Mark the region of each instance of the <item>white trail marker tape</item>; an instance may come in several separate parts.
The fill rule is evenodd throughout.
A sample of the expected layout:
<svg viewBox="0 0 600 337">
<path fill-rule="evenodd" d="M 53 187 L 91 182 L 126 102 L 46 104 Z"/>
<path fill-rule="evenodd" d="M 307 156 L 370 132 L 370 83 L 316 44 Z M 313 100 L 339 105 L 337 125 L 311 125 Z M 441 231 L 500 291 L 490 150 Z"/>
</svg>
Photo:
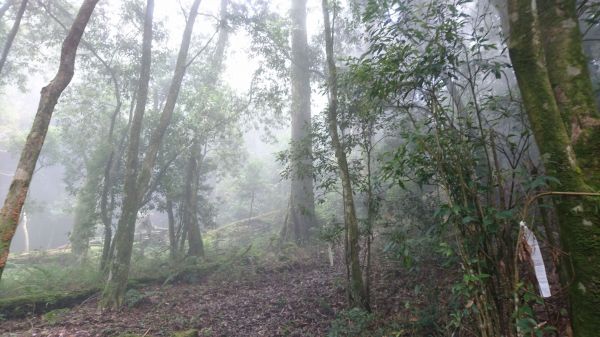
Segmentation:
<svg viewBox="0 0 600 337">
<path fill-rule="evenodd" d="M 551 293 L 545 266 L 539 245 L 537 239 L 534 234 L 526 225 L 524 221 L 520 221 L 520 225 L 522 228 L 524 237 L 529 249 L 530 257 L 533 264 L 536 277 L 539 286 L 541 297 L 547 298 L 551 296 Z"/>
</svg>

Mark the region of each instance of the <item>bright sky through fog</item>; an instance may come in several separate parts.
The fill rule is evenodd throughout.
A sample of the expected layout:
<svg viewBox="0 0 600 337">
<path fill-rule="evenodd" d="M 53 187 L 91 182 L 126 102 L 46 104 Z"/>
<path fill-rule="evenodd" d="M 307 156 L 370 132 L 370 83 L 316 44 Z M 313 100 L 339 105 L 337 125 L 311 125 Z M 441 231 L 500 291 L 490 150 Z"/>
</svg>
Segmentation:
<svg viewBox="0 0 600 337">
<path fill-rule="evenodd" d="M 248 90 L 253 71 L 257 67 L 257 63 L 251 57 L 248 52 L 250 45 L 250 38 L 245 32 L 239 30 L 234 34 L 230 36 L 227 57 L 226 69 L 223 78 L 232 88 L 241 93 Z M 169 31 L 169 45 L 172 49 L 177 50 L 185 23 L 182 12 L 182 6 L 187 12 L 191 6 L 191 0 L 157 0 L 155 4 L 155 16 L 157 20 L 164 21 Z M 319 33 L 321 22 L 320 1 L 308 0 L 307 28 L 310 42 L 310 37 Z M 196 36 L 210 36 L 214 31 L 215 19 L 208 16 L 200 15 L 197 20 L 194 32 Z M 200 13 L 218 16 L 220 0 L 203 0 L 200 6 Z M 287 17 L 289 11 L 291 0 L 276 0 L 270 2 L 272 10 Z M 120 5 L 120 0 L 111 0 L 111 4 Z M 190 54 L 197 50 L 193 48 Z M 240 0 L 231 0 L 235 2 Z"/>
</svg>

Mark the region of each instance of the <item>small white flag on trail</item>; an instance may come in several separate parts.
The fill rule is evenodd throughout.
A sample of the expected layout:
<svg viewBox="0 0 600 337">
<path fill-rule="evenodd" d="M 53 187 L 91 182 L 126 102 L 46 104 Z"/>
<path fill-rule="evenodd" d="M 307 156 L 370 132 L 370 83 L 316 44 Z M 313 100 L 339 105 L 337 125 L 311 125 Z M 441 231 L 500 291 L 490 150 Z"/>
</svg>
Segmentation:
<svg viewBox="0 0 600 337">
<path fill-rule="evenodd" d="M 551 296 L 551 292 L 541 251 L 537 239 L 534 234 L 526 225 L 524 221 L 520 221 L 520 225 L 522 228 L 524 239 L 528 246 L 528 250 L 531 260 L 533 264 L 536 277 L 539 286 L 540 292 L 542 297 L 546 298 Z"/>
</svg>

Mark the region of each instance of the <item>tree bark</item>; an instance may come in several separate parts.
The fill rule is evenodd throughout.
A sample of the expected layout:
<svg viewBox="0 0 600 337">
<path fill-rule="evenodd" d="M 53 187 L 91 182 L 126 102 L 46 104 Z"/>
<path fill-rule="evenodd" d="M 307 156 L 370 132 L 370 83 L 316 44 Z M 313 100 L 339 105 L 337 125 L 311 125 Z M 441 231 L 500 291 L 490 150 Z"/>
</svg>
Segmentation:
<svg viewBox="0 0 600 337">
<path fill-rule="evenodd" d="M 344 215 L 347 228 L 348 242 L 347 255 L 350 272 L 349 287 L 349 297 L 350 306 L 359 308 L 370 311 L 370 307 L 363 281 L 362 273 L 359 261 L 359 233 L 354 201 L 352 186 L 346 155 L 339 137 L 337 121 L 338 92 L 337 79 L 337 70 L 334 58 L 334 44 L 332 27 L 330 23 L 329 12 L 329 5 L 327 0 L 322 0 L 322 8 L 324 20 L 327 64 L 329 73 L 327 78 L 328 94 L 328 115 L 327 113 L 329 131 L 334 148 L 343 189 Z"/>
<path fill-rule="evenodd" d="M 102 307 L 107 308 L 117 308 L 122 305 L 127 284 L 134 238 L 136 216 L 142 199 L 148 190 L 153 168 L 165 133 L 172 117 L 181 86 L 187 67 L 187 57 L 194 24 L 197 16 L 201 0 L 195 0 L 190 10 L 186 24 L 175 68 L 174 75 L 169 90 L 166 102 L 157 127 L 153 130 L 145 156 L 138 175 L 137 171 L 139 142 L 143 113 L 134 115 L 130 136 L 130 146 L 127 157 L 128 165 L 125 181 L 125 196 L 122 211 L 114 241 L 115 253 L 106 287 L 103 294 Z M 145 22 L 144 37 L 144 43 L 146 47 L 146 30 L 150 29 L 148 46 L 148 50 L 144 49 L 144 56 L 147 56 L 147 70 L 148 74 L 144 74 L 149 79 L 150 62 L 152 13 L 147 11 L 146 18 L 150 21 L 148 26 Z M 146 77 L 144 77 L 145 88 L 139 87 L 138 95 L 142 94 L 144 107 L 147 100 L 148 93 Z M 148 8 L 153 7 L 153 0 L 148 0 Z M 136 111 L 144 109 L 136 106 Z M 146 71 L 146 67 L 142 67 L 144 73 Z"/>
<path fill-rule="evenodd" d="M 28 218 L 25 212 L 23 212 L 22 223 L 23 231 L 24 235 L 25 247 L 25 252 L 28 253 L 30 252 L 30 241 L 28 225 Z"/>
<path fill-rule="evenodd" d="M 115 308 L 120 307 L 123 301 L 127 282 L 134 239 L 135 223 L 138 211 L 139 195 L 137 182 L 138 160 L 139 145 L 143 119 L 148 95 L 148 88 L 150 77 L 151 62 L 153 13 L 154 9 L 154 0 L 147 0 L 147 4 L 145 14 L 141 66 L 136 101 L 136 106 L 131 123 L 126 158 L 123 205 L 116 232 L 111 248 L 112 251 L 108 278 L 102 296 L 101 307 L 106 308 Z"/>
<path fill-rule="evenodd" d="M 175 230 L 175 219 L 173 209 L 173 203 L 171 197 L 167 196 L 166 205 L 166 209 L 168 217 L 168 228 L 170 255 L 171 260 L 175 260 L 177 253 L 177 242 Z"/>
<path fill-rule="evenodd" d="M 185 197 L 186 197 L 184 212 L 184 225 L 188 234 L 188 256 L 204 256 L 204 251 L 201 232 L 199 226 L 198 213 L 199 166 L 201 161 L 200 140 L 201 135 L 195 131 L 193 143 L 189 150 L 188 165 L 186 174 L 190 183 L 186 185 Z M 221 0 L 220 7 L 220 24 L 218 40 L 217 41 L 215 51 L 211 57 L 210 67 L 206 75 L 205 85 L 210 88 L 216 86 L 221 71 L 224 55 L 228 40 L 229 30 L 227 26 L 227 15 L 228 0 Z"/>
<path fill-rule="evenodd" d="M 291 19 L 292 23 L 291 40 L 291 128 L 291 185 L 288 221 L 283 225 L 287 227 L 282 230 L 282 239 L 286 241 L 294 241 L 299 244 L 304 244 L 308 239 L 310 228 L 315 225 L 315 211 L 313 181 L 311 122 L 311 99 L 310 76 L 306 23 L 306 0 L 291 0 Z"/>
<path fill-rule="evenodd" d="M 161 114 L 158 126 L 152 132 L 148 148 L 145 155 L 137 182 L 139 189 L 139 197 L 140 199 L 145 195 L 151 178 L 151 174 L 154 167 L 159 149 L 163 138 L 170 123 L 176 104 L 183 79 L 187 69 L 187 58 L 191 39 L 194 25 L 198 14 L 198 10 L 201 0 L 195 0 L 191 7 L 186 24 L 176 63 L 173 77 L 170 86 L 165 105 Z"/>
<path fill-rule="evenodd" d="M 76 53 L 80 41 L 92 13 L 99 0 L 84 0 L 82 5 L 62 45 L 59 69 L 52 81 L 42 89 L 37 112 L 30 132 L 23 148 L 19 162 L 2 209 L 0 213 L 0 278 L 6 263 L 8 256 L 10 244 L 15 232 L 23 205 L 26 198 L 38 158 L 46 136 L 53 111 L 58 99 L 73 77 Z"/>
<path fill-rule="evenodd" d="M 8 35 L 3 48 L 2 53 L 0 56 L 0 75 L 1 75 L 8 56 L 8 54 L 12 46 L 12 44 L 18 32 L 20 25 L 21 21 L 27 6 L 28 0 L 22 0 L 14 22 L 12 27 Z"/>
<path fill-rule="evenodd" d="M 573 102 L 578 102 L 576 96 L 587 95 L 585 89 L 566 89 L 571 86 L 576 87 L 581 84 L 554 83 L 553 89 L 552 81 L 564 75 L 579 76 L 581 68 L 573 69 L 563 60 L 545 60 L 540 28 L 531 2 L 526 0 L 508 0 L 510 22 L 509 51 L 523 100 L 534 135 L 543 156 L 547 175 L 556 177 L 561 184 L 553 184 L 552 189 L 558 191 L 567 191 L 590 192 L 594 181 L 589 174 L 585 157 L 581 162 L 573 148 L 573 136 L 575 128 L 569 131 L 567 127 L 577 115 L 591 113 L 587 108 L 578 112 L 580 107 L 572 107 Z M 597 199 L 588 197 L 582 198 L 562 197 L 555 200 L 563 250 L 572 264 L 572 268 L 567 268 L 571 273 L 569 280 L 569 293 L 571 308 L 571 318 L 575 337 L 589 337 L 597 335 L 600 327 L 600 280 L 600 246 L 598 242 L 600 235 L 600 218 Z M 553 42 L 574 49 L 574 45 L 561 40 Z M 547 55 L 560 56 L 549 50 Z M 549 69 L 548 64 L 561 69 Z M 550 7 L 543 10 L 558 10 Z M 570 91 L 570 95 L 566 98 L 566 91 Z"/>
<path fill-rule="evenodd" d="M 575 0 L 538 0 L 537 10 L 539 17 L 543 47 L 545 53 L 548 72 L 555 98 L 576 156 L 578 165 L 583 171 L 586 182 L 598 190 L 600 186 L 600 133 L 600 117 L 589 72 L 587 58 L 584 54 Z"/>
<path fill-rule="evenodd" d="M 188 233 L 188 243 L 189 243 L 187 255 L 198 257 L 204 255 L 204 249 L 197 216 L 198 192 L 198 162 L 196 154 L 200 152 L 200 147 L 198 142 L 194 141 L 190 150 L 191 154 L 188 161 L 186 171 L 185 204 L 184 225 Z"/>
<path fill-rule="evenodd" d="M 13 3 L 15 1 L 11 0 L 6 0 L 2 6 L 0 6 L 0 20 L 8 10 Z"/>
<path fill-rule="evenodd" d="M 109 192 L 112 187 L 112 177 L 117 168 L 115 159 L 116 151 L 113 142 L 113 136 L 117 117 L 121 110 L 122 103 L 120 86 L 116 70 L 99 53 L 91 44 L 82 39 L 81 44 L 102 64 L 109 74 L 113 85 L 116 104 L 111 116 L 108 136 L 107 140 L 109 143 L 109 154 L 105 165 L 102 191 L 100 201 L 100 217 L 104 226 L 104 241 L 100 266 L 101 271 L 105 268 L 107 263 L 112 236 L 112 215 L 109 214 L 108 203 Z M 78 226 L 77 219 L 71 237 L 78 238 L 78 240 L 89 240 L 89 233 L 78 233 L 79 229 L 85 231 L 85 227 Z M 58 17 L 52 13 L 51 9 L 46 4 L 41 4 L 51 18 L 66 31 L 69 30 Z M 79 244 L 72 242 L 73 251 L 77 256 L 87 251 L 87 245 L 82 252 L 76 246 Z M 56 2 L 55 6 L 66 15 L 70 16 L 69 11 Z M 92 184 L 97 187 L 98 181 L 90 182 L 91 177 L 89 169 L 88 172 L 86 186 Z M 94 208 L 85 212 L 93 212 L 95 208 L 94 204 Z M 119 152 L 119 159 L 121 153 Z"/>
</svg>

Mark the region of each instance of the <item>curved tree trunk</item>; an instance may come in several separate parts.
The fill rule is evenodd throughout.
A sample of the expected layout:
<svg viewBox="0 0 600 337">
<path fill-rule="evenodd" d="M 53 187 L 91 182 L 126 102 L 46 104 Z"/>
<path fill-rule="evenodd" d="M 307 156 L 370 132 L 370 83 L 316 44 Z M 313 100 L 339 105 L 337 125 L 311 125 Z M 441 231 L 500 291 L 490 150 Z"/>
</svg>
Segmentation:
<svg viewBox="0 0 600 337">
<path fill-rule="evenodd" d="M 308 239 L 310 227 L 315 226 L 315 212 L 313 182 L 311 123 L 311 99 L 310 76 L 306 23 L 306 0 L 292 0 L 291 11 L 292 30 L 291 35 L 291 83 L 292 87 L 291 108 L 291 182 L 290 199 L 288 211 L 288 216 L 281 233 L 282 239 L 286 241 L 294 241 L 299 244 L 305 243 Z"/>
<path fill-rule="evenodd" d="M 30 132 L 26 141 L 15 173 L 2 209 L 0 213 L 0 278 L 8 257 L 10 243 L 15 232 L 23 205 L 27 195 L 29 187 L 54 109 L 58 99 L 73 77 L 76 53 L 80 41 L 89 20 L 98 0 L 84 0 L 82 5 L 62 45 L 59 70 L 53 80 L 42 90 L 37 112 Z"/>
<path fill-rule="evenodd" d="M 15 20 L 11 29 L 8 35 L 3 48 L 2 53 L 0 56 L 0 76 L 3 69 L 13 42 L 18 32 L 20 25 L 21 21 L 27 6 L 28 0 L 22 0 L 21 4 L 17 13 Z"/>
<path fill-rule="evenodd" d="M 347 263 L 350 271 L 349 282 L 349 301 L 351 307 L 357 307 L 366 310 L 370 310 L 368 299 L 364 285 L 359 258 L 359 236 L 358 221 L 356 215 L 353 193 L 347 158 L 338 134 L 337 115 L 338 97 L 337 92 L 338 88 L 337 83 L 337 70 L 334 58 L 334 48 L 333 33 L 331 27 L 329 15 L 329 5 L 327 0 L 322 0 L 322 6 L 324 21 L 327 64 L 329 73 L 327 81 L 329 101 L 328 102 L 328 121 L 329 131 L 334 148 L 343 189 L 344 215 L 347 231 L 348 242 L 347 247 Z"/>
</svg>

